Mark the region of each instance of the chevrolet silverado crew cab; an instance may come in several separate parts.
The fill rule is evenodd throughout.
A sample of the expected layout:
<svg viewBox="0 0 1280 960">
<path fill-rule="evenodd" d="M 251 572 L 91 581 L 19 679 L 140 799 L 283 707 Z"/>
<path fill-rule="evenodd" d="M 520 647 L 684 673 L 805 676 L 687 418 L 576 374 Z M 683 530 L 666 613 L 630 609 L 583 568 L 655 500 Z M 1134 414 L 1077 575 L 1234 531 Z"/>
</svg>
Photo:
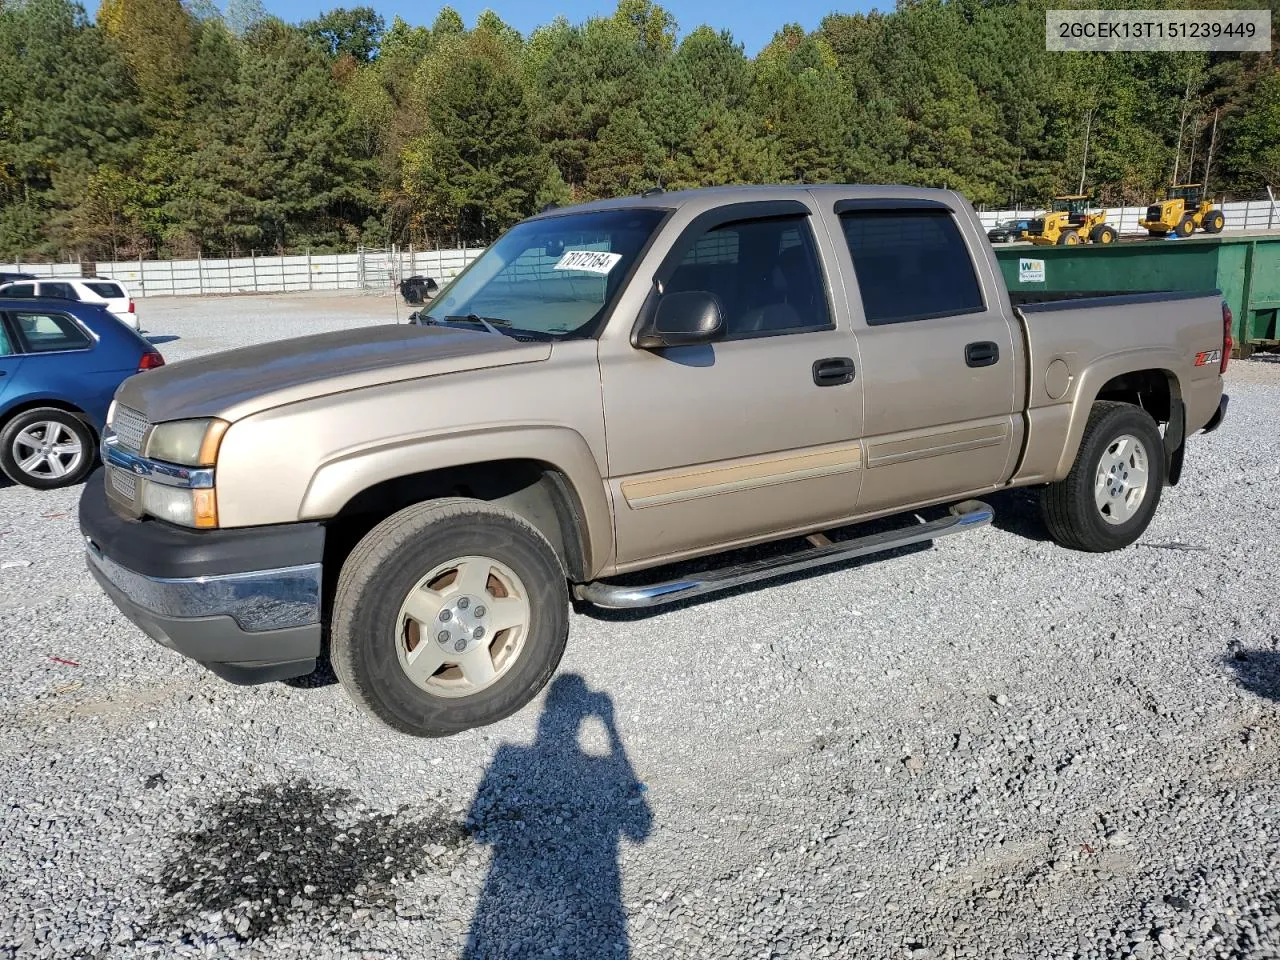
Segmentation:
<svg viewBox="0 0 1280 960">
<path fill-rule="evenodd" d="M 438 737 L 495 721 L 528 704 L 557 667 L 567 640 L 571 599 L 609 607 L 646 607 L 983 526 L 993 513 L 978 497 L 1010 487 L 1042 487 L 1046 526 L 1060 545 L 1090 552 L 1124 549 L 1145 531 L 1166 485 L 1178 482 L 1187 437 L 1222 422 L 1230 327 L 1219 292 L 1011 298 L 974 209 L 955 191 L 828 185 L 707 189 L 601 201 L 545 211 L 512 227 L 421 310 L 416 322 L 314 335 L 187 360 L 126 380 L 114 397 L 100 470 L 83 492 L 79 515 L 92 572 L 109 596 L 150 637 L 242 684 L 306 675 L 326 653 L 351 698 L 386 723 L 409 734 Z M 794 537 L 801 549 L 680 577 L 657 569 L 676 561 Z M 899 529 L 831 542 L 822 531 L 905 512 Z M 910 522 L 915 510 L 950 504 L 935 520 Z"/>
</svg>

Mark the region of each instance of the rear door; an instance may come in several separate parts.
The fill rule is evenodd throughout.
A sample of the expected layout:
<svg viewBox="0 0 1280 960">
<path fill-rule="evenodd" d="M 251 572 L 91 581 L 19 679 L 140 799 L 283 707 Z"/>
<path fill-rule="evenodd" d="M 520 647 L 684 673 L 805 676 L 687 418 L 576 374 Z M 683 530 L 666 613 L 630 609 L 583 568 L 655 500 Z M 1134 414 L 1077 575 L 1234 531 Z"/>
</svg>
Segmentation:
<svg viewBox="0 0 1280 960">
<path fill-rule="evenodd" d="M 97 430 L 102 428 L 106 411 L 117 388 L 124 378 L 136 371 L 136 361 L 130 367 L 128 355 L 114 341 L 104 344 L 76 317 L 44 300 L 27 310 L 11 309 L 6 317 L 23 355 L 20 388 L 26 394 L 62 399 L 84 411 Z"/>
<path fill-rule="evenodd" d="M 23 359 L 19 351 L 16 335 L 11 329 L 3 314 L 0 314 L 0 410 L 2 410 L 8 395 L 14 392 Z"/>
<path fill-rule="evenodd" d="M 854 327 L 860 349 L 865 403 L 864 449 L 865 467 L 858 508 L 859 514 L 988 490 L 1008 476 L 1021 441 L 1022 350 L 986 257 L 976 257 L 989 246 L 963 208 L 932 200 L 839 200 L 833 209 L 843 254 L 852 261 Z"/>
</svg>

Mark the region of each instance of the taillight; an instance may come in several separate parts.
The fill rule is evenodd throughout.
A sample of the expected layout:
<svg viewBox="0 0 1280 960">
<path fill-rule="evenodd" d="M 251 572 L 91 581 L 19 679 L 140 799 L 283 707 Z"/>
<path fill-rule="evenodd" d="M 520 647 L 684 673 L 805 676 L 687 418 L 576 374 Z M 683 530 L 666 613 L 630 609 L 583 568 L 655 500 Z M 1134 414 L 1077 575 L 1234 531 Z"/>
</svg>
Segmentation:
<svg viewBox="0 0 1280 960">
<path fill-rule="evenodd" d="M 1233 315 L 1228 303 L 1224 300 L 1222 304 L 1223 334 L 1220 369 L 1221 375 L 1226 373 L 1234 342 L 1232 333 Z"/>
<path fill-rule="evenodd" d="M 128 305 L 128 313 L 136 313 L 135 302 L 130 298 Z"/>
<path fill-rule="evenodd" d="M 158 351 L 148 351 L 142 355 L 138 368 L 138 372 L 154 369 L 162 366 L 166 363 L 163 357 Z"/>
</svg>

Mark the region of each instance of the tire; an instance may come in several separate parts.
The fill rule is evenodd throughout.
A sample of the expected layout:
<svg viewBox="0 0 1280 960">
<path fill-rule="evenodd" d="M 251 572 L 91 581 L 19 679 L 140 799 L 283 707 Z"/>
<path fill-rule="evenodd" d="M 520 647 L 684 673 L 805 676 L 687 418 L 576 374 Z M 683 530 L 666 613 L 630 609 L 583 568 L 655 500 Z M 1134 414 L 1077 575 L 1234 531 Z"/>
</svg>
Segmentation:
<svg viewBox="0 0 1280 960">
<path fill-rule="evenodd" d="M 1207 233 L 1212 234 L 1217 234 L 1221 233 L 1225 225 L 1225 218 L 1221 210 L 1212 210 L 1203 218 L 1202 223 L 1203 230 Z"/>
<path fill-rule="evenodd" d="M 96 435 L 90 426 L 76 414 L 59 408 L 43 407 L 23 411 L 8 421 L 0 432 L 0 470 L 14 482 L 32 488 L 45 490 L 70 486 L 82 482 L 96 465 Z"/>
<path fill-rule="evenodd" d="M 1105 245 L 1114 243 L 1117 238 L 1116 231 L 1108 225 L 1103 224 L 1094 227 L 1090 234 L 1090 239 L 1092 243 Z"/>
<path fill-rule="evenodd" d="M 1143 409 L 1128 403 L 1100 401 L 1093 404 L 1076 459 L 1067 478 L 1044 487 L 1042 505 L 1045 522 L 1053 539 L 1064 547 L 1090 552 L 1106 552 L 1121 549 L 1133 543 L 1145 532 L 1158 505 L 1165 480 L 1165 450 L 1156 422 Z M 1139 497 L 1132 497 L 1135 488 L 1129 478 L 1135 466 L 1141 466 L 1145 460 L 1146 482 Z M 1125 440 L 1136 442 L 1138 449 L 1119 446 Z"/>
<path fill-rule="evenodd" d="M 566 575 L 553 549 L 542 534 L 518 514 L 474 499 L 448 498 L 412 505 L 381 522 L 358 543 L 343 565 L 335 591 L 330 637 L 330 656 L 335 674 L 351 698 L 362 708 L 395 730 L 418 737 L 443 737 L 496 722 L 520 710 L 542 689 L 560 662 L 567 641 L 569 601 Z M 514 620 L 524 602 L 522 624 L 488 630 L 476 640 L 475 628 Z"/>
<path fill-rule="evenodd" d="M 1189 237 L 1193 234 L 1195 227 L 1194 217 L 1190 214 L 1184 214 L 1175 228 L 1175 231 L 1179 236 L 1184 238 Z"/>
<path fill-rule="evenodd" d="M 1077 245 L 1081 242 L 1079 234 L 1075 229 L 1069 229 L 1060 234 L 1057 241 L 1057 245 Z"/>
</svg>

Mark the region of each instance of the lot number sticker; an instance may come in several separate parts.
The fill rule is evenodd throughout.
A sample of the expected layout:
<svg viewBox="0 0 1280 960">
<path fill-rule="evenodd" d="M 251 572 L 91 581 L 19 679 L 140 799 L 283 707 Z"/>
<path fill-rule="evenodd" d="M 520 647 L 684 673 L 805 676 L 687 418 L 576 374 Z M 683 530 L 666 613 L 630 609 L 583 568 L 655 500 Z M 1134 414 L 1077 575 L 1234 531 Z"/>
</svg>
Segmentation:
<svg viewBox="0 0 1280 960">
<path fill-rule="evenodd" d="M 1020 258 L 1019 263 L 1019 283 L 1045 283 L 1045 260 Z"/>
<path fill-rule="evenodd" d="M 580 250 L 566 250 L 553 269 L 579 271 L 603 275 L 607 275 L 622 258 L 620 253 Z"/>
</svg>

